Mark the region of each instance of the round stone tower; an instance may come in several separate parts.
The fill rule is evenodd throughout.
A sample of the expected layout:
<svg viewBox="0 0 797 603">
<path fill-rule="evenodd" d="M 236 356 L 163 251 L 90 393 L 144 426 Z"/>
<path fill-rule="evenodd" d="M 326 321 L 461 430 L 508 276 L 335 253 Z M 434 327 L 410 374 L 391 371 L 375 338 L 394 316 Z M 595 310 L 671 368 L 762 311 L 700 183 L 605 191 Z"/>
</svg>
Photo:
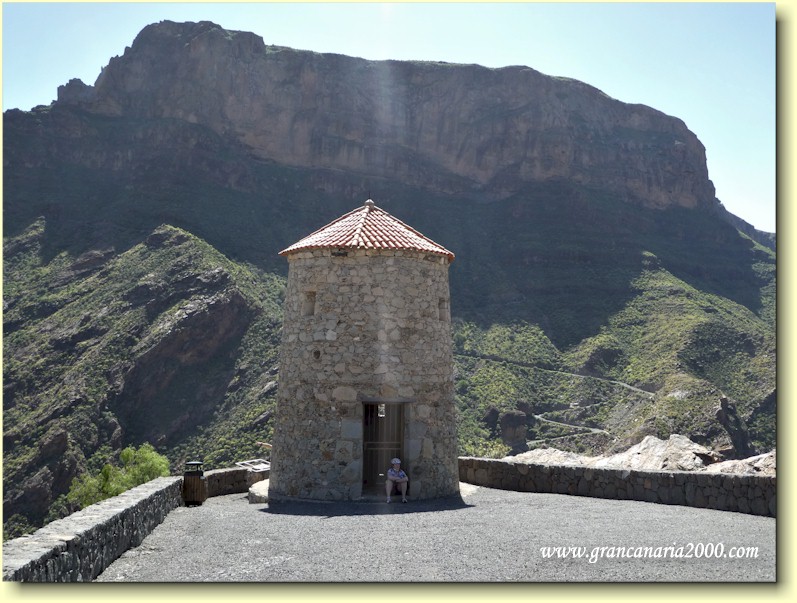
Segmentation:
<svg viewBox="0 0 797 603">
<path fill-rule="evenodd" d="M 455 255 L 368 201 L 279 253 L 289 261 L 269 497 L 274 500 L 300 498 L 323 500 L 350 500 L 384 493 L 385 474 L 392 457 L 398 456 L 409 477 L 409 499 L 447 496 L 459 492 L 448 271 Z"/>
</svg>

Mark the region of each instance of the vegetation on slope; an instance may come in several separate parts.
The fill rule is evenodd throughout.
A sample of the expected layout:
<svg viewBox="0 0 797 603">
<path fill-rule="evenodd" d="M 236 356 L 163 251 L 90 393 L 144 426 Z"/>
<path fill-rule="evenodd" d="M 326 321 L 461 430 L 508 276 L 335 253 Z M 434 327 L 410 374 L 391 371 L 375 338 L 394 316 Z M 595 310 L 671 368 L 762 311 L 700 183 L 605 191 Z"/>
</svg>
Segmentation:
<svg viewBox="0 0 797 603">
<path fill-rule="evenodd" d="M 120 494 L 136 486 L 147 482 L 155 478 L 169 475 L 169 462 L 166 457 L 157 453 L 150 443 L 144 443 L 138 448 L 128 446 L 119 453 L 119 465 L 106 463 L 97 474 L 87 473 L 73 480 L 66 498 L 67 503 L 76 508 L 81 509 L 100 501 Z"/>
<path fill-rule="evenodd" d="M 6 516 L 29 528 L 58 513 L 53 504 L 78 474 L 97 471 L 123 447 L 150 441 L 178 472 L 186 459 L 202 458 L 209 469 L 262 455 L 254 441 L 271 439 L 285 266 L 277 251 L 356 206 L 372 189 L 376 203 L 457 254 L 450 271 L 461 454 L 501 456 L 508 450 L 494 414 L 521 409 L 529 416 L 527 439 L 590 452 L 635 443 L 648 433 L 664 437 L 675 432 L 721 447 L 727 439 L 713 414 L 720 392 L 731 398 L 748 424 L 754 445 L 763 451 L 775 445 L 775 255 L 706 210 L 652 209 L 568 182 L 529 183 L 527 189 L 497 202 L 482 190 L 458 197 L 358 175 L 295 169 L 253 159 L 244 149 L 198 125 L 174 120 L 127 120 L 57 108 L 7 117 L 4 162 L 4 468 Z M 608 431 L 600 438 L 584 428 Z"/>
<path fill-rule="evenodd" d="M 641 272 L 631 285 L 633 294 L 621 310 L 609 317 L 599 333 L 560 353 L 537 326 L 494 324 L 485 330 L 468 321 L 455 323 L 456 387 L 466 451 L 496 452 L 486 442 L 500 438 L 500 431 L 485 429 L 484 418 L 492 407 L 501 413 L 521 409 L 560 424 L 529 420 L 528 440 L 538 440 L 585 433 L 583 427 L 609 431 L 611 439 L 573 439 L 550 444 L 577 451 L 595 453 L 628 447 L 648 434 L 663 438 L 678 432 L 704 444 L 727 447 L 728 435 L 714 417 L 721 395 L 733 399 L 742 417 L 752 418 L 749 427 L 753 446 L 762 451 L 775 447 L 774 415 L 763 410 L 771 407 L 775 383 L 775 340 L 767 324 L 745 307 L 724 298 L 698 290 L 669 273 L 652 253 L 644 252 Z"/>
<path fill-rule="evenodd" d="M 33 526 L 40 523 L 55 499 L 68 491 L 72 478 L 84 472 L 91 459 L 107 445 L 113 450 L 150 441 L 175 463 L 172 451 L 241 400 L 258 399 L 246 412 L 264 412 L 270 398 L 262 399 L 254 392 L 277 361 L 283 279 L 228 260 L 209 245 L 182 230 L 167 226 L 156 229 L 141 243 L 118 255 L 111 250 L 74 257 L 65 252 L 45 261 L 40 243 L 45 226 L 40 220 L 20 236 L 5 242 L 4 431 L 5 517 L 22 512 Z M 260 435 L 257 425 L 249 425 L 252 441 Z"/>
</svg>

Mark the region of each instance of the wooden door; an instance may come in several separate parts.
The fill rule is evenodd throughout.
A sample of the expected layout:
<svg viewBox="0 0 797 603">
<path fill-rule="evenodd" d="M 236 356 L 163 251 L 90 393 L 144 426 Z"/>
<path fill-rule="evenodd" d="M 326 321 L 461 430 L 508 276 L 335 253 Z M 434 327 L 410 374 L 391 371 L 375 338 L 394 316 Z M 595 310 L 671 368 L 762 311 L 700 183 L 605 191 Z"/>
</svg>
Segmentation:
<svg viewBox="0 0 797 603">
<path fill-rule="evenodd" d="M 364 404 L 363 455 L 363 494 L 384 493 L 386 474 L 392 458 L 397 457 L 401 458 L 404 465 L 404 449 L 403 445 L 404 423 L 404 404 Z"/>
</svg>

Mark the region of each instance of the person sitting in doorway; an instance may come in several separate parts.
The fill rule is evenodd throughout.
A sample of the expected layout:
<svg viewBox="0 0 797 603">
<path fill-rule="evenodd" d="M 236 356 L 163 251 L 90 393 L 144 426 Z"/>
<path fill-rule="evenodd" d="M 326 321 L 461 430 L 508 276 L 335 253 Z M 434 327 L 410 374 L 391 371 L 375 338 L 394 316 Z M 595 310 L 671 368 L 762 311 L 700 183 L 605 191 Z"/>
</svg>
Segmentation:
<svg viewBox="0 0 797 603">
<path fill-rule="evenodd" d="M 403 503 L 407 503 L 406 495 L 408 484 L 408 477 L 406 474 L 400 467 L 401 462 L 399 458 L 393 458 L 391 461 L 392 467 L 388 469 L 386 483 L 387 504 L 391 502 L 391 496 L 394 485 L 398 488 L 401 493 Z"/>
</svg>

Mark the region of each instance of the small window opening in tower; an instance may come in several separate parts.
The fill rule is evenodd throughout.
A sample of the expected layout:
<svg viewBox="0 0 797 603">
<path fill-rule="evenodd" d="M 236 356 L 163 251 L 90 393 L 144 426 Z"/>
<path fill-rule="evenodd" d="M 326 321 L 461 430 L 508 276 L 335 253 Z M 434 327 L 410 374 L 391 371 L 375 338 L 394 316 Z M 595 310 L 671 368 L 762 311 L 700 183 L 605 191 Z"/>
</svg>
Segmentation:
<svg viewBox="0 0 797 603">
<path fill-rule="evenodd" d="M 377 413 L 378 417 L 383 418 L 386 416 L 386 405 L 384 404 L 379 404 L 378 406 Z"/>
<path fill-rule="evenodd" d="M 304 317 L 312 316 L 315 314 L 316 302 L 316 291 L 306 291 L 304 295 L 302 302 L 301 315 Z"/>
<path fill-rule="evenodd" d="M 438 305 L 438 317 L 440 321 L 448 321 L 448 300 L 441 298 Z"/>
</svg>

